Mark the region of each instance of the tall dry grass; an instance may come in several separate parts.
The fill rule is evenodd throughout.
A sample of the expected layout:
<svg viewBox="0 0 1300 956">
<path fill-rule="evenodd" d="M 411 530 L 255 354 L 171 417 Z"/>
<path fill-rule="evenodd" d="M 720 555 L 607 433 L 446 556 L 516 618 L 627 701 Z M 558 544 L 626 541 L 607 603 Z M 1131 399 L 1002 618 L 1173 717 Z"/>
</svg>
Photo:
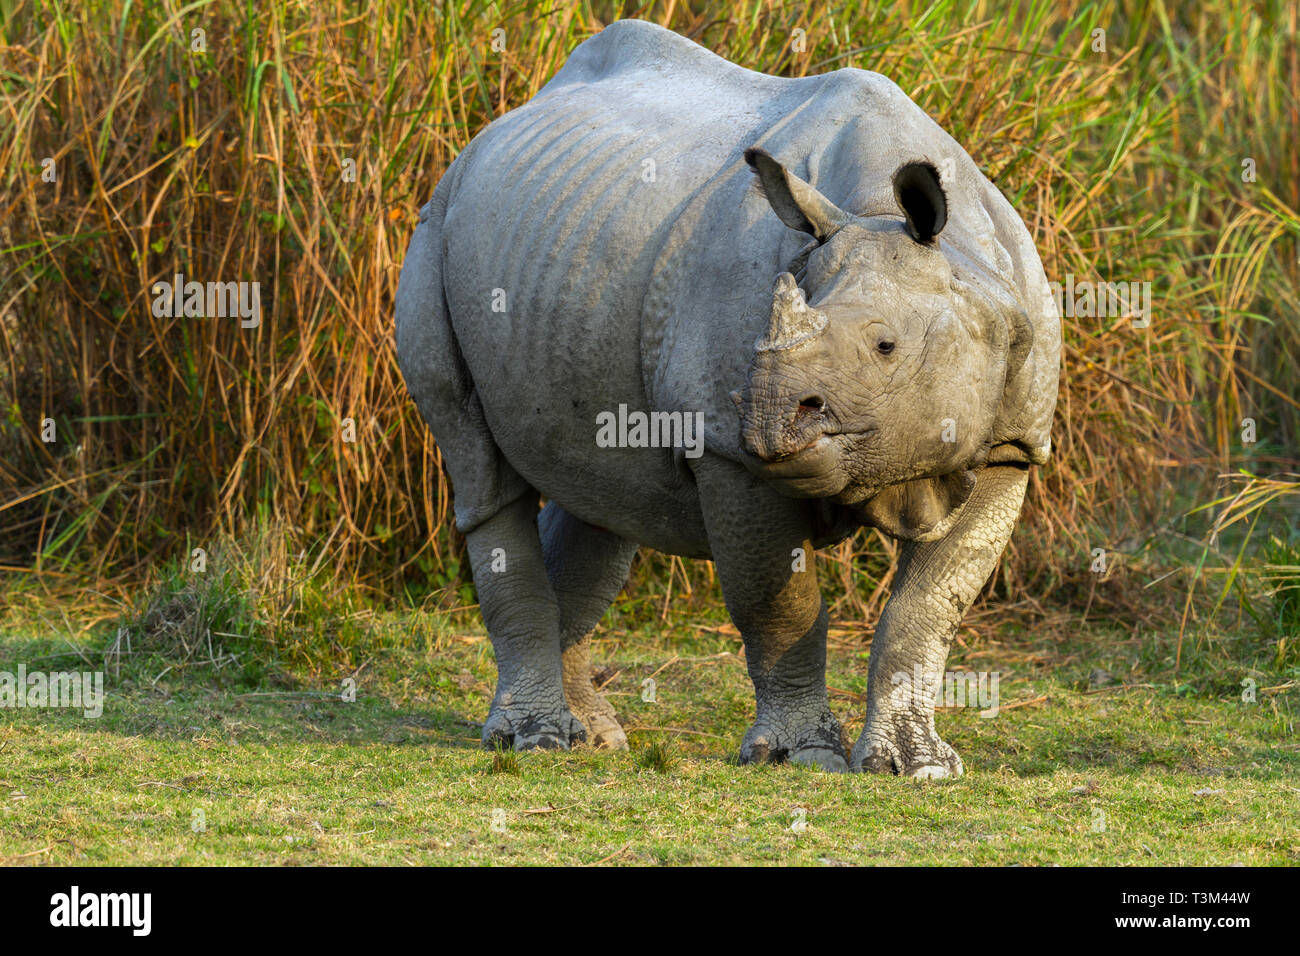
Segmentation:
<svg viewBox="0 0 1300 956">
<path fill-rule="evenodd" d="M 1160 528 L 1181 534 L 1184 500 L 1230 469 L 1295 470 L 1300 423 L 1300 305 L 1296 3 L 1081 2 L 789 4 L 471 2 L 287 3 L 6 0 L 0 6 L 0 564 L 29 573 L 131 577 L 195 540 L 279 521 L 320 543 L 337 573 L 389 591 L 462 578 L 439 454 L 406 397 L 393 354 L 390 316 L 399 267 L 419 209 L 454 156 L 488 121 L 532 97 L 577 43 L 620 14 L 660 21 L 741 65 L 794 76 L 854 65 L 889 75 L 961 142 L 1024 215 L 1051 277 L 1153 282 L 1155 319 L 1145 330 L 1122 318 L 1068 318 L 1054 462 L 1034 474 L 1026 517 L 993 586 L 1024 601 L 1086 576 L 1092 547 L 1132 552 Z M 259 280 L 264 311 L 260 328 L 243 330 L 236 319 L 154 318 L 150 287 L 178 272 L 202 280 Z M 831 554 L 837 612 L 867 613 L 880 604 L 889 577 L 884 553 L 863 534 Z M 644 565 L 658 592 L 694 588 L 708 572 L 664 559 Z M 1260 441 L 1241 443 L 1241 418 L 1256 418 Z M 57 442 L 40 440 L 45 418 L 55 421 Z M 1257 181 L 1243 182 L 1243 159 L 1254 159 Z M 358 441 L 342 441 L 342 421 L 351 418 Z M 504 30 L 505 52 L 491 50 L 495 28 Z M 1105 30 L 1105 52 L 1094 50 L 1093 29 Z M 356 182 L 344 181 L 345 160 L 356 161 Z M 204 30 L 205 51 L 193 51 L 193 30 Z M 41 178 L 48 157 L 58 180 Z"/>
</svg>

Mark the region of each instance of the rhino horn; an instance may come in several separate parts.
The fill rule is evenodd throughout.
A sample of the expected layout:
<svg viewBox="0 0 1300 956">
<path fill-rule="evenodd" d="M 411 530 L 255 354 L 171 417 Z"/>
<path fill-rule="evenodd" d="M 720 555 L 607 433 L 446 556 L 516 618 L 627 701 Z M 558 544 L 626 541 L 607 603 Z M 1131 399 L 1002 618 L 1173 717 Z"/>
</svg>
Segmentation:
<svg viewBox="0 0 1300 956">
<path fill-rule="evenodd" d="M 812 339 L 823 332 L 827 324 L 827 318 L 825 314 L 808 306 L 803 291 L 799 288 L 793 275 L 785 271 L 779 275 L 774 286 L 772 307 L 768 334 L 755 342 L 755 349 L 760 352 L 789 349 Z"/>
</svg>

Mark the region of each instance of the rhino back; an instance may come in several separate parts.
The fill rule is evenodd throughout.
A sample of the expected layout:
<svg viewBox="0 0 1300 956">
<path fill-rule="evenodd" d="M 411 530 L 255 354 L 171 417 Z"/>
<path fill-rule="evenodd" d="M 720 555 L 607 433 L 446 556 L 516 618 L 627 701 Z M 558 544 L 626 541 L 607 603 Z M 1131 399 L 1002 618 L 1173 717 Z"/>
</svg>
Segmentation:
<svg viewBox="0 0 1300 956">
<path fill-rule="evenodd" d="M 740 163 L 740 151 L 787 111 L 803 89 L 822 80 L 793 81 L 769 77 L 737 67 L 671 32 L 641 21 L 618 21 L 578 47 L 556 77 L 530 102 L 490 124 L 452 166 L 457 176 L 446 219 L 449 294 L 455 327 L 474 377 L 484 383 L 501 374 L 570 380 L 588 353 L 603 353 L 592 364 L 613 384 L 641 382 L 636 350 L 642 305 L 656 260 L 677 219 L 694 194 L 726 167 Z"/>
</svg>

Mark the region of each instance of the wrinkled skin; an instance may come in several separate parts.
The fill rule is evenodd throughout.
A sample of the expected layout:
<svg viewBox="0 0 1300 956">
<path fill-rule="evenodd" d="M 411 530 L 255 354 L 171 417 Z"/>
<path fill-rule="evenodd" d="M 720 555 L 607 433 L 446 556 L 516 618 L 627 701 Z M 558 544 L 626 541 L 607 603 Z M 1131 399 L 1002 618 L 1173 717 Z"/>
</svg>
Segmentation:
<svg viewBox="0 0 1300 956">
<path fill-rule="evenodd" d="M 729 612 L 741 632 L 756 700 L 755 720 L 741 741 L 741 758 L 930 777 L 961 774 L 961 760 L 934 730 L 934 700 L 899 684 L 897 675 L 941 677 L 956 629 L 1009 540 L 1032 467 L 1047 460 L 1060 361 L 1060 327 L 1037 256 L 1020 219 L 964 152 L 885 78 L 851 69 L 799 80 L 764 77 L 727 63 L 670 32 L 639 21 L 619 21 L 582 45 L 538 96 L 478 134 L 441 180 L 408 247 L 397 296 L 397 347 L 403 375 L 443 454 L 500 676 L 482 739 L 524 749 L 627 745 L 613 709 L 591 684 L 589 635 L 622 586 L 638 545 L 715 562 Z M 865 731 L 848 750 L 826 699 L 826 610 L 817 582 L 815 553 L 865 524 L 903 541 L 894 587 L 872 641 Z M 700 442 L 598 444 L 598 417 L 621 408 L 704 416 Z"/>
</svg>

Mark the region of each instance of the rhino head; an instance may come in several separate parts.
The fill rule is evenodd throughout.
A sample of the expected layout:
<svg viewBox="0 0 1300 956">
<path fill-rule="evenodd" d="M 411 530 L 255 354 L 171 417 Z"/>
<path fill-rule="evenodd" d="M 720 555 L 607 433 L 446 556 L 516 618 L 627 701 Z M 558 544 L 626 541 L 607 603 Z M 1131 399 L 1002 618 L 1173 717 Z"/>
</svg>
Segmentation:
<svg viewBox="0 0 1300 956">
<path fill-rule="evenodd" d="M 857 216 L 840 208 L 761 149 L 744 152 L 765 198 L 783 223 L 812 237 L 790 268 L 776 278 L 767 331 L 756 340 L 744 388 L 731 394 L 740 414 L 740 439 L 749 469 L 792 496 L 828 498 L 854 507 L 864 521 L 906 540 L 931 540 L 944 534 L 975 484 L 972 470 L 986 462 L 1006 381 L 1026 359 L 1033 337 L 1028 318 L 1006 280 L 983 260 L 941 237 L 950 209 L 936 168 L 926 161 L 907 162 L 892 175 L 893 191 L 901 216 Z"/>
</svg>

